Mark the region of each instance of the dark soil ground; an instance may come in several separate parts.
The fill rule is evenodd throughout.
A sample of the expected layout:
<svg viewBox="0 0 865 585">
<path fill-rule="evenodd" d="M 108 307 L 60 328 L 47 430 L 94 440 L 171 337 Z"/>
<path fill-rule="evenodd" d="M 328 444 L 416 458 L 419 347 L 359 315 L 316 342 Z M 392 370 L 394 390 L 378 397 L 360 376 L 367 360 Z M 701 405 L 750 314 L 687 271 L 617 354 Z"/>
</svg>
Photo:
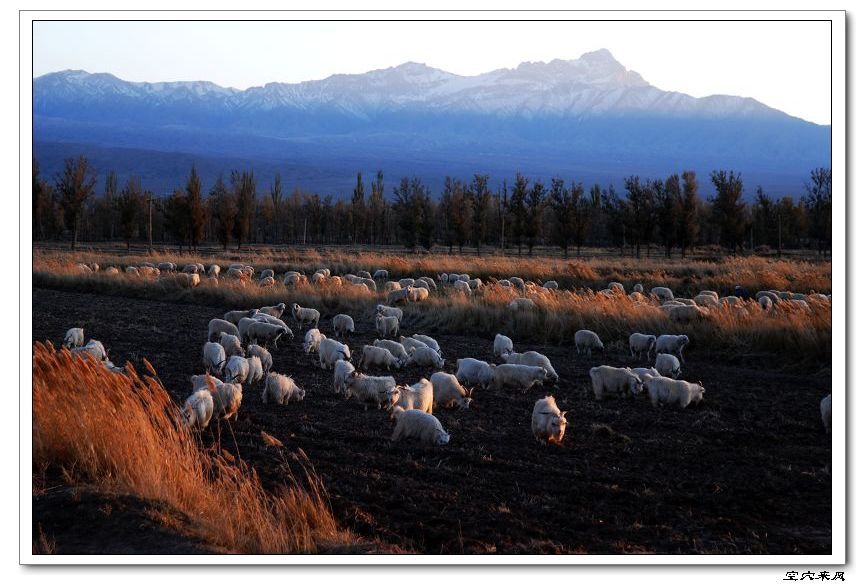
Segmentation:
<svg viewBox="0 0 865 585">
<path fill-rule="evenodd" d="M 269 487 L 281 483 L 285 467 L 278 462 L 303 451 L 324 483 L 338 521 L 361 537 L 406 551 L 428 553 L 680 553 L 827 554 L 831 552 L 831 508 L 830 441 L 820 422 L 819 402 L 831 386 L 825 370 L 819 375 L 771 355 L 718 356 L 702 352 L 698 339 L 685 351 L 684 379 L 702 381 L 707 391 L 703 403 L 684 409 L 653 409 L 647 399 L 595 401 L 589 392 L 588 368 L 601 364 L 641 366 L 627 352 L 625 340 L 609 343 L 606 356 L 577 357 L 571 346 L 536 346 L 515 342 L 517 351 L 535 349 L 549 356 L 561 379 L 557 386 L 526 393 L 477 389 L 470 410 L 435 411 L 452 440 L 443 448 L 427 449 L 408 443 L 390 444 L 392 425 L 386 414 L 332 394 L 332 373 L 323 371 L 301 349 L 302 333 L 295 328 L 295 340 L 273 351 L 276 371 L 291 375 L 307 392 L 305 401 L 284 406 L 262 405 L 259 386 L 246 388 L 238 423 L 214 425 L 201 435 L 205 445 L 220 440 L 223 448 L 253 464 Z M 203 372 L 201 353 L 209 320 L 237 307 L 205 307 L 34 288 L 33 340 L 60 342 L 68 327 L 84 326 L 86 337 L 102 340 L 116 365 L 148 359 L 179 404 L 190 392 L 189 375 Z M 146 524 L 129 512 L 99 517 L 93 510 L 105 505 L 103 494 L 74 514 L 66 497 L 34 493 L 34 522 L 59 552 L 158 552 L 152 542 L 163 528 Z M 563 446 L 544 446 L 533 439 L 529 425 L 534 402 L 546 394 L 553 394 L 570 421 Z M 423 330 L 439 341 L 451 373 L 460 356 L 491 360 L 492 340 Z M 371 307 L 368 315 L 355 315 L 356 332 L 349 342 L 354 354 L 375 338 Z M 433 371 L 417 368 L 393 373 L 398 383 L 414 382 Z M 198 543 L 165 539 L 176 552 L 206 552 Z M 284 442 L 284 450 L 264 446 L 262 430 Z M 320 329 L 330 336 L 330 315 L 322 315 Z M 411 322 L 404 322 L 401 333 L 415 333 Z"/>
</svg>

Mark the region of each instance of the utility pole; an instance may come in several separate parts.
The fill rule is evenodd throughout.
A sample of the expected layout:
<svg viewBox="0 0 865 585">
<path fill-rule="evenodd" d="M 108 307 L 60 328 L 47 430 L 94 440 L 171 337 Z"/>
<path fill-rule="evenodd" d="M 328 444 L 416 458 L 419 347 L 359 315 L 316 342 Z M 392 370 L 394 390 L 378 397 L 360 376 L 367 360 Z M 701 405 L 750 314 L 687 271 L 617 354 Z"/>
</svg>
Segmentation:
<svg viewBox="0 0 865 585">
<path fill-rule="evenodd" d="M 153 251 L 152 222 L 152 204 L 153 194 L 149 192 L 148 197 L 148 251 L 151 252 Z"/>
</svg>

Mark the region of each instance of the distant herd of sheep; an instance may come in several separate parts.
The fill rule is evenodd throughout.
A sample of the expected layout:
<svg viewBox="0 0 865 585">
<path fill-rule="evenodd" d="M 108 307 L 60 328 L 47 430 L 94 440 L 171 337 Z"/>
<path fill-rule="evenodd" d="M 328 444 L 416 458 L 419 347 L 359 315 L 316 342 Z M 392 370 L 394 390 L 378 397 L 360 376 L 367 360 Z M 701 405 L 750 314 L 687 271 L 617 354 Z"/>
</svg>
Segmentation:
<svg viewBox="0 0 865 585">
<path fill-rule="evenodd" d="M 192 392 L 181 409 L 182 421 L 191 428 L 204 429 L 213 418 L 236 419 L 241 405 L 244 386 L 263 382 L 261 402 L 281 405 L 303 400 L 306 393 L 291 377 L 273 371 L 273 359 L 268 348 L 278 349 L 279 340 L 294 340 L 293 330 L 282 318 L 286 310 L 303 335 L 303 352 L 317 355 L 320 368 L 333 371 L 333 392 L 386 410 L 396 423 L 390 440 L 415 439 L 431 447 L 449 443 L 450 437 L 433 413 L 433 408 L 468 408 L 476 388 L 515 388 L 524 392 L 560 380 L 549 358 L 537 351 L 515 352 L 511 338 L 497 333 L 491 351 L 498 364 L 469 357 L 457 359 L 455 373 L 446 372 L 441 348 L 434 338 L 417 333 L 409 337 L 399 335 L 403 312 L 396 304 L 422 302 L 440 286 L 451 285 L 455 291 L 468 295 L 489 284 L 465 274 L 440 274 L 437 282 L 428 276 L 389 282 L 387 270 L 334 276 L 324 267 L 308 278 L 299 271 L 288 271 L 282 279 L 287 287 L 305 282 L 357 286 L 376 293 L 381 282 L 388 303 L 375 306 L 374 327 L 379 338 L 362 348 L 356 369 L 346 340 L 355 332 L 355 320 L 348 314 L 333 315 L 330 324 L 335 338 L 328 338 L 318 329 L 321 313 L 313 308 L 282 304 L 255 309 L 230 311 L 208 323 L 207 339 L 201 351 L 205 374 L 191 376 Z M 706 394 L 702 384 L 679 380 L 684 362 L 683 351 L 690 341 L 687 335 L 653 335 L 634 332 L 628 340 L 632 358 L 654 360 L 654 367 L 617 367 L 606 365 L 592 367 L 588 373 L 595 398 L 637 396 L 645 392 L 652 406 L 698 404 Z M 649 292 L 673 321 L 691 321 L 711 309 L 725 305 L 740 306 L 747 294 L 737 286 L 736 295 L 721 297 L 714 291 L 702 291 L 692 299 L 676 297 L 668 287 L 655 287 Z M 199 286 L 203 279 L 217 285 L 222 271 L 218 265 L 189 264 L 179 269 L 173 262 L 127 266 L 125 273 L 151 277 L 168 276 L 190 287 Z M 544 443 L 562 443 L 568 421 L 551 395 L 536 400 L 531 416 L 531 428 L 535 438 Z M 754 298 L 766 311 L 783 302 L 810 311 L 809 302 L 831 302 L 831 295 L 791 293 L 771 290 L 758 292 Z M 111 363 L 102 344 L 92 339 L 86 345 L 82 328 L 71 328 L 63 342 L 74 354 L 90 354 L 112 372 L 124 373 Z M 398 369 L 410 365 L 433 369 L 434 373 L 411 385 L 398 385 L 393 377 L 363 374 L 371 369 Z M 595 332 L 581 329 L 573 334 L 577 354 L 591 357 L 593 351 L 604 352 L 604 344 Z M 540 285 L 515 277 L 496 281 L 499 286 L 516 288 L 520 292 L 558 290 L 558 282 L 550 280 Z M 224 277 L 250 283 L 255 275 L 254 267 L 236 264 L 229 266 Z M 820 402 L 820 412 L 827 434 L 831 428 L 831 394 Z M 277 274 L 269 268 L 259 273 L 259 286 L 273 286 Z M 535 305 L 531 298 L 519 297 L 510 302 L 512 310 L 529 309 Z M 623 284 L 614 281 L 600 293 L 607 295 L 627 295 Z M 639 283 L 628 296 L 637 301 L 649 298 Z M 78 264 L 81 271 L 99 272 L 97 264 Z M 105 273 L 120 273 L 116 267 L 108 267 Z"/>
</svg>

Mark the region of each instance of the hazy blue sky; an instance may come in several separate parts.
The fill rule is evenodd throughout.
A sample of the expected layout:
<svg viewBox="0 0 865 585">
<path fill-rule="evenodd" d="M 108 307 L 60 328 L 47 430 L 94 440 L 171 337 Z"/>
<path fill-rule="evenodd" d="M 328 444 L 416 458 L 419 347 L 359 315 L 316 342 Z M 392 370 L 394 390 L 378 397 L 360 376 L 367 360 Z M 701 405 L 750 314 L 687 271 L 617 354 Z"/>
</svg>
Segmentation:
<svg viewBox="0 0 865 585">
<path fill-rule="evenodd" d="M 206 80 L 241 89 L 274 81 L 293 82 L 323 78 L 334 73 L 360 73 L 413 60 L 458 74 L 471 75 L 524 62 L 578 58 L 582 53 L 607 47 L 624 66 L 641 74 L 648 82 L 664 90 L 677 90 L 699 97 L 714 94 L 747 95 L 793 115 L 822 124 L 830 121 L 830 23 L 824 22 L 369 22 L 88 22 L 34 22 L 34 76 L 65 69 L 109 72 L 130 81 Z"/>
</svg>

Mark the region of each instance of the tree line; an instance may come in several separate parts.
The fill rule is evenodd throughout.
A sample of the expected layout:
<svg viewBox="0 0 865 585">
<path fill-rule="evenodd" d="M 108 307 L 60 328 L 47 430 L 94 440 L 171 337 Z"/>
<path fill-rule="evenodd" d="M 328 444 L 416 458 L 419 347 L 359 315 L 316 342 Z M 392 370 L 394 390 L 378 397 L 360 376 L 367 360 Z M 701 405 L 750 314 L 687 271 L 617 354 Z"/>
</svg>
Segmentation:
<svg viewBox="0 0 865 585">
<path fill-rule="evenodd" d="M 73 250 L 79 240 L 137 242 L 170 242 L 193 250 L 205 242 L 240 248 L 248 244 L 294 244 L 401 245 L 411 250 L 446 246 L 449 252 L 493 246 L 531 255 L 537 246 L 557 246 L 566 258 L 588 247 L 613 247 L 639 258 L 652 247 L 668 256 L 685 255 L 699 245 L 719 245 L 734 253 L 761 248 L 776 249 L 811 248 L 826 256 L 831 249 L 831 169 L 815 168 L 804 182 L 801 196 L 771 196 L 758 185 L 753 203 L 746 202 L 741 174 L 731 170 L 716 170 L 710 174 L 711 190 L 704 198 L 694 170 L 659 178 L 626 177 L 621 194 L 613 185 L 590 185 L 555 177 L 546 182 L 517 173 L 511 183 L 491 186 L 488 175 L 476 174 L 469 181 L 448 176 L 437 198 L 418 177 L 403 177 L 388 195 L 381 170 L 367 185 L 361 173 L 349 199 L 296 190 L 286 195 L 279 173 L 261 192 L 253 170 L 235 170 L 206 189 L 193 166 L 185 184 L 168 196 L 157 197 L 132 176 L 121 186 L 114 171 L 106 173 L 100 190 L 95 170 L 84 156 L 65 160 L 63 170 L 51 181 L 40 176 L 37 161 L 33 165 L 33 240 L 70 240 Z"/>
</svg>

